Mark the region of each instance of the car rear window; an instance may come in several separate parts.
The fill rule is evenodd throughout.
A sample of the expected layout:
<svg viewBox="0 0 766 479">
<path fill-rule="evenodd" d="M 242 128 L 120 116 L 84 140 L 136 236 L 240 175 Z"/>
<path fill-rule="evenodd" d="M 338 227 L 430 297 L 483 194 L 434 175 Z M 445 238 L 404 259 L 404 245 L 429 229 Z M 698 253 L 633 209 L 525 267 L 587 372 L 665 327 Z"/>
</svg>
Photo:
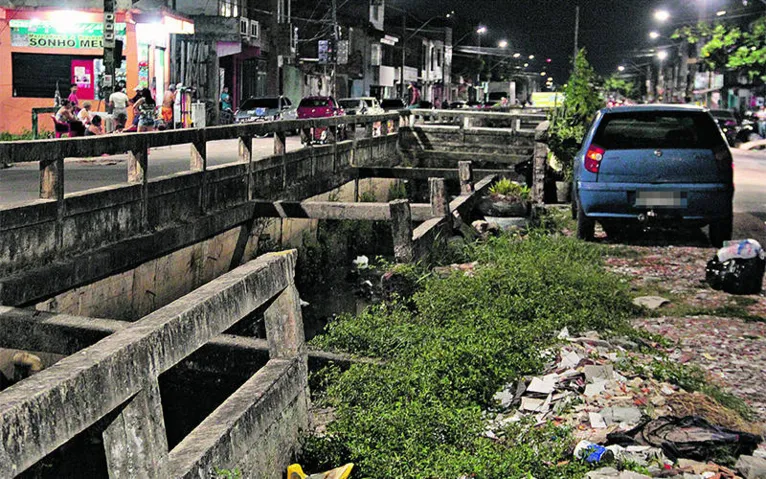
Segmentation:
<svg viewBox="0 0 766 479">
<path fill-rule="evenodd" d="M 328 99 L 320 98 L 306 98 L 301 101 L 299 107 L 323 107 L 328 106 Z"/>
<path fill-rule="evenodd" d="M 358 107 L 359 105 L 359 101 L 357 100 L 339 100 L 339 104 L 345 109 L 354 109 Z"/>
<path fill-rule="evenodd" d="M 592 142 L 607 150 L 656 149 L 705 149 L 717 147 L 724 142 L 717 126 L 709 115 L 703 112 L 625 112 L 607 114 L 601 122 Z"/>
<path fill-rule="evenodd" d="M 382 107 L 387 109 L 389 108 L 393 108 L 400 109 L 404 108 L 404 105 L 402 101 L 397 99 L 384 99 L 386 100 L 382 100 L 381 105 Z"/>
<path fill-rule="evenodd" d="M 279 100 L 276 98 L 251 98 L 242 103 L 239 110 L 253 110 L 257 108 L 278 109 L 279 107 Z"/>
</svg>

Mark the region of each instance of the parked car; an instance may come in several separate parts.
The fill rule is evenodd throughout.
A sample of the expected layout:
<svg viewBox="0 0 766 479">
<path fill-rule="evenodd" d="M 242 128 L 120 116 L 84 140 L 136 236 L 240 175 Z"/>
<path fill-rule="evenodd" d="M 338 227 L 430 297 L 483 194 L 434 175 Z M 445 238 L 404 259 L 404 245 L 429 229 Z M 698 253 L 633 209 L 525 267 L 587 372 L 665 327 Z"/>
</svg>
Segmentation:
<svg viewBox="0 0 766 479">
<path fill-rule="evenodd" d="M 390 99 L 383 99 L 380 104 L 382 108 L 386 111 L 394 111 L 403 110 L 407 108 L 407 104 L 401 99 L 397 98 L 392 98 Z"/>
<path fill-rule="evenodd" d="M 326 118 L 345 115 L 344 110 L 332 96 L 310 96 L 302 99 L 297 110 L 298 119 L 305 119 Z M 316 142 L 323 143 L 333 140 L 333 134 L 331 130 L 326 127 L 318 127 L 313 129 L 313 135 L 309 138 L 302 134 L 302 143 Z M 342 140 L 346 138 L 346 133 L 345 126 L 339 126 L 338 131 L 339 136 L 338 140 Z"/>
<path fill-rule="evenodd" d="M 468 103 L 469 102 L 463 101 L 456 101 L 451 103 L 450 102 L 449 108 L 452 109 L 465 109 L 469 108 Z"/>
<path fill-rule="evenodd" d="M 411 105 L 407 108 L 414 109 L 433 109 L 434 107 L 433 103 L 429 101 L 420 101 L 414 105 Z"/>
<path fill-rule="evenodd" d="M 376 115 L 385 113 L 385 110 L 381 106 L 377 99 L 373 97 L 361 97 L 357 98 L 352 98 L 340 99 L 338 102 L 344 110 L 346 115 Z"/>
<path fill-rule="evenodd" d="M 733 112 L 729 110 L 711 110 L 710 112 L 724 133 L 730 146 L 734 146 L 736 141 L 739 128 L 739 121 Z"/>
<path fill-rule="evenodd" d="M 297 118 L 297 109 L 286 96 L 274 97 L 250 98 L 243 102 L 235 113 L 234 121 L 237 123 L 243 123 L 261 121 L 284 120 L 293 120 Z"/>
<path fill-rule="evenodd" d="M 731 238 L 733 186 L 732 156 L 723 133 L 708 111 L 698 107 L 658 105 L 606 108 L 598 113 L 574 161 L 573 201 L 572 209 L 577 219 L 577 236 L 584 240 L 593 240 L 595 221 L 601 222 L 608 235 L 617 235 L 631 223 L 659 221 L 674 225 L 684 222 L 701 226 L 708 224 L 710 240 L 715 247 Z"/>
</svg>

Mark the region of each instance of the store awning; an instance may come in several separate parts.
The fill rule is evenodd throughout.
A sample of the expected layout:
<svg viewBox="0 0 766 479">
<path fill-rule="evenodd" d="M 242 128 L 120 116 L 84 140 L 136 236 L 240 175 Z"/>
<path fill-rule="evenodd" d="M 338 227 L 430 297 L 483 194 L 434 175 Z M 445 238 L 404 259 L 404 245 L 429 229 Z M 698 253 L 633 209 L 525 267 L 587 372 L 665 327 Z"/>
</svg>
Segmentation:
<svg viewBox="0 0 766 479">
<path fill-rule="evenodd" d="M 167 33 L 174 34 L 188 34 L 190 35 L 195 33 L 194 22 L 191 18 L 186 17 L 178 12 L 168 8 L 165 4 L 158 0 L 140 0 L 134 4 L 131 10 L 132 16 L 135 23 L 141 23 L 163 25 Z"/>
</svg>

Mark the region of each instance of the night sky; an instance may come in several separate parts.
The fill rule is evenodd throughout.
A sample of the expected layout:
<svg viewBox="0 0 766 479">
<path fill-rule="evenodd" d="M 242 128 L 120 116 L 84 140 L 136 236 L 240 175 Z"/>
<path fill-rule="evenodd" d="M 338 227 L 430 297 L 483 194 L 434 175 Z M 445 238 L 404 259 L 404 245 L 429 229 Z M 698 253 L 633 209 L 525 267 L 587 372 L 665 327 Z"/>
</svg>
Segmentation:
<svg viewBox="0 0 766 479">
<path fill-rule="evenodd" d="M 404 5 L 416 16 L 424 20 L 454 10 L 456 14 L 454 26 L 456 40 L 479 25 L 486 25 L 488 32 L 481 41 L 484 46 L 496 46 L 499 40 L 506 39 L 514 50 L 526 56 L 534 53 L 538 68 L 547 57 L 553 60 L 547 71 L 553 74 L 557 83 L 563 83 L 566 79 L 574 45 L 575 5 L 580 5 L 580 45 L 588 48 L 590 60 L 599 73 L 606 75 L 614 72 L 619 64 L 630 61 L 631 51 L 652 46 L 647 33 L 655 29 L 669 36 L 679 24 L 696 21 L 701 4 L 708 1 L 710 14 L 725 9 L 731 16 L 765 10 L 763 4 L 756 0 L 749 0 L 749 7 L 744 7 L 742 0 L 475 0 L 388 0 L 400 7 Z M 664 26 L 653 19 L 653 11 L 659 8 L 668 9 L 674 16 Z M 463 41 L 461 45 L 476 45 L 476 34 L 471 34 Z M 637 63 L 646 61 L 633 59 Z"/>
</svg>

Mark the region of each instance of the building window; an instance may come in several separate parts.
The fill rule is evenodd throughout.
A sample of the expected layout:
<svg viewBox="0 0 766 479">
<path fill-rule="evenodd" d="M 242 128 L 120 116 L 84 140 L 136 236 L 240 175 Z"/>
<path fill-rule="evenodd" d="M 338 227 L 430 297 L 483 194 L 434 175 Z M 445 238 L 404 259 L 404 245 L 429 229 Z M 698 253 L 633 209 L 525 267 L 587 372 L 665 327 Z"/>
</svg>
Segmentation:
<svg viewBox="0 0 766 479">
<path fill-rule="evenodd" d="M 440 49 L 436 51 L 436 56 L 435 54 L 436 60 L 436 64 L 437 68 L 440 68 L 442 64 L 442 59 L 443 51 Z"/>
<path fill-rule="evenodd" d="M 371 59 L 370 61 L 372 66 L 381 66 L 381 44 L 371 44 Z"/>
<path fill-rule="evenodd" d="M 225 17 L 239 17 L 242 11 L 242 4 L 241 0 L 219 0 L 219 15 Z"/>
<path fill-rule="evenodd" d="M 378 5 L 372 5 L 372 20 L 377 23 L 380 19 L 380 6 Z"/>
<path fill-rule="evenodd" d="M 250 24 L 250 35 L 252 39 L 256 40 L 260 38 L 260 25 L 258 21 L 253 20 Z"/>
</svg>

